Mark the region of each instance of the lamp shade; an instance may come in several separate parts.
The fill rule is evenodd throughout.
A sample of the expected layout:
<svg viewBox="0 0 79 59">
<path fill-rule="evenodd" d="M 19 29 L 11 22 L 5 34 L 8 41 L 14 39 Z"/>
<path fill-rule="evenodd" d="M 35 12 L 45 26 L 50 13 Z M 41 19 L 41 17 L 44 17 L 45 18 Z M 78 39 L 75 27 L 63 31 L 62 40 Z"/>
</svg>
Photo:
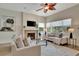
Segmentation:
<svg viewBox="0 0 79 59">
<path fill-rule="evenodd" d="M 70 32 L 74 32 L 74 28 L 69 28 L 68 31 Z"/>
</svg>

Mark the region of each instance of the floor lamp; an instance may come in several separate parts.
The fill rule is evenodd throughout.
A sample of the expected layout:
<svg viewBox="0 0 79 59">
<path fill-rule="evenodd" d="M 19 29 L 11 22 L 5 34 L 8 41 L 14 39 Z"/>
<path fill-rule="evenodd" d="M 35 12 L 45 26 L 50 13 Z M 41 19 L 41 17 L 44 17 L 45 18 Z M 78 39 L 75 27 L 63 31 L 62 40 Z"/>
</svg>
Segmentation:
<svg viewBox="0 0 79 59">
<path fill-rule="evenodd" d="M 73 47 L 76 46 L 76 42 L 75 44 L 76 41 L 73 37 L 74 28 L 69 28 L 68 30 L 70 33 L 69 42 L 71 45 L 71 41 L 72 43 L 73 45 L 72 44 Z M 71 40 L 72 40 L 74 41 L 72 42 Z"/>
<path fill-rule="evenodd" d="M 70 28 L 69 27 L 68 32 L 70 32 L 70 34 L 69 38 L 72 39 L 73 39 L 73 36 L 74 28 Z"/>
</svg>

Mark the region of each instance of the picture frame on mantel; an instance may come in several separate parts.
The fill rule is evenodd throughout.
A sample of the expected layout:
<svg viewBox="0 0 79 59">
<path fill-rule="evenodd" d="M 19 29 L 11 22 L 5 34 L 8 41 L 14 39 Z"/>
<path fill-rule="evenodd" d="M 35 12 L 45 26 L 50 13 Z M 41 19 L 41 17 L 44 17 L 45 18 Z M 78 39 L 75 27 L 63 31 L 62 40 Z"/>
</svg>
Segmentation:
<svg viewBox="0 0 79 59">
<path fill-rule="evenodd" d="M 9 16 L 0 16 L 0 31 L 7 32 L 7 31 L 9 32 L 12 31 L 10 32 L 15 31 L 15 17 Z"/>
</svg>

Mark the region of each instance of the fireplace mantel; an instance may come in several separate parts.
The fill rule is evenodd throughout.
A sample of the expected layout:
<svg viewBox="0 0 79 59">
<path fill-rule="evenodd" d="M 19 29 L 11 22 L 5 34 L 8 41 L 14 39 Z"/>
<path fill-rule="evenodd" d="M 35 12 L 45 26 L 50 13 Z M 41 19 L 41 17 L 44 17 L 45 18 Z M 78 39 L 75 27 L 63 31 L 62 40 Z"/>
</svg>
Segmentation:
<svg viewBox="0 0 79 59">
<path fill-rule="evenodd" d="M 30 27 L 32 28 L 28 27 L 30 28 L 24 28 L 24 31 L 28 31 L 31 30 L 36 31 L 34 30 L 38 31 L 38 28 Z"/>
</svg>

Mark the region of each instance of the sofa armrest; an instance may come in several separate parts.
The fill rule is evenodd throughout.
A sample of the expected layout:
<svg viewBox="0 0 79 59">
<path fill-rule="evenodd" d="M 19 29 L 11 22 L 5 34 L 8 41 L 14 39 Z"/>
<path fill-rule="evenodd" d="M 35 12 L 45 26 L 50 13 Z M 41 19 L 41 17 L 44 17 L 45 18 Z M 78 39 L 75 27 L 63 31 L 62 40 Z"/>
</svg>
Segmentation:
<svg viewBox="0 0 79 59">
<path fill-rule="evenodd" d="M 16 56 L 40 56 L 41 54 L 41 46 L 40 45 L 36 46 L 32 46 L 28 47 L 18 48 L 16 50 L 15 45 L 14 46 L 13 44 L 12 49 L 11 55 Z"/>
<path fill-rule="evenodd" d="M 15 52 L 17 48 L 16 47 L 15 43 L 13 42 L 12 41 L 11 48 L 11 55 Z"/>
</svg>

